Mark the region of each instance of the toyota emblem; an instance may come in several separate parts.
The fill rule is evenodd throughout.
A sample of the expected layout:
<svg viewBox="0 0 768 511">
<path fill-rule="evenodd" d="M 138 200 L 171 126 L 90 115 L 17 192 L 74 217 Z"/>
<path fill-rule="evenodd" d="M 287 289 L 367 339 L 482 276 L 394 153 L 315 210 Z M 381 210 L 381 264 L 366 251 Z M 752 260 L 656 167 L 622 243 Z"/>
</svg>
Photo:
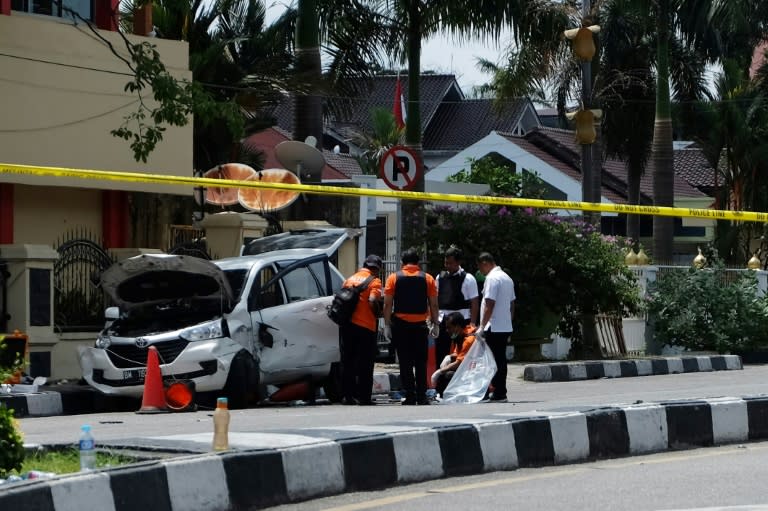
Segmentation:
<svg viewBox="0 0 768 511">
<path fill-rule="evenodd" d="M 138 348 L 146 348 L 149 344 L 146 338 L 140 337 L 136 339 L 135 344 Z"/>
</svg>

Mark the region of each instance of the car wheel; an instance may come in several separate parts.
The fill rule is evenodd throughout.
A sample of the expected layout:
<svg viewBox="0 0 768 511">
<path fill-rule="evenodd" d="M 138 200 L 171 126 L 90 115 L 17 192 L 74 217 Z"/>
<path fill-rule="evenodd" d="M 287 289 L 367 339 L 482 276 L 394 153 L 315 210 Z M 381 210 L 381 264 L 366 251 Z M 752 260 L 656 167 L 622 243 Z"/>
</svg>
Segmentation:
<svg viewBox="0 0 768 511">
<path fill-rule="evenodd" d="M 338 362 L 331 364 L 330 372 L 323 385 L 324 391 L 327 398 L 333 403 L 341 402 L 342 398 L 342 385 L 341 364 Z"/>
<path fill-rule="evenodd" d="M 258 369 L 254 360 L 250 353 L 246 350 L 242 350 L 235 355 L 232 361 L 226 383 L 224 387 L 223 392 L 228 399 L 229 408 L 243 408 L 253 401 L 258 401 L 259 395 Z"/>
</svg>

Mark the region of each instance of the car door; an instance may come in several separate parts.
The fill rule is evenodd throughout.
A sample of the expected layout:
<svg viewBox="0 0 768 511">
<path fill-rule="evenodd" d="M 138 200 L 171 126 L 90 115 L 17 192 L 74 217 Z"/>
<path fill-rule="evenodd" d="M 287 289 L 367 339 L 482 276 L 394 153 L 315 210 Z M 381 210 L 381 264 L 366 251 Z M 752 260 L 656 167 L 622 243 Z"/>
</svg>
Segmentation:
<svg viewBox="0 0 768 511">
<path fill-rule="evenodd" d="M 327 316 L 326 311 L 332 299 L 332 274 L 328 258 L 324 253 L 300 260 L 279 262 L 261 269 L 254 282 L 249 300 L 249 310 L 254 331 L 256 335 L 260 370 L 262 374 L 262 384 L 283 383 L 308 376 L 321 377 L 328 374 L 331 363 L 339 360 L 338 328 Z"/>
</svg>

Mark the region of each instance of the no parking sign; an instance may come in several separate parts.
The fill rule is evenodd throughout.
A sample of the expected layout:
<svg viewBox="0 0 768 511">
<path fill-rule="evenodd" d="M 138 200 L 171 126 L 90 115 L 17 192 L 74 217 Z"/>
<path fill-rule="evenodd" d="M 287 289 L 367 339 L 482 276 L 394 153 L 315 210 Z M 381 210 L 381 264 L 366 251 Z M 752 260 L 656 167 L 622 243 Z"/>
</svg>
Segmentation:
<svg viewBox="0 0 768 511">
<path fill-rule="evenodd" d="M 394 146 L 382 156 L 380 167 L 380 176 L 384 181 L 388 187 L 394 190 L 409 190 L 413 188 L 418 180 L 422 177 L 423 169 L 422 163 L 419 157 L 412 149 L 402 146 Z"/>
</svg>

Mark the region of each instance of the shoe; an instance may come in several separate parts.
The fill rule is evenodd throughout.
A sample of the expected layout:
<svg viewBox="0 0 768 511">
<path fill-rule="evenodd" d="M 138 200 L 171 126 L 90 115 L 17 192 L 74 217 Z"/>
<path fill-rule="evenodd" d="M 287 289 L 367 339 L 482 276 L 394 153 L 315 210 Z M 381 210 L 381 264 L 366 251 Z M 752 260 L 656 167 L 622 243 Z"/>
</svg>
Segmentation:
<svg viewBox="0 0 768 511">
<path fill-rule="evenodd" d="M 418 400 L 416 404 L 419 405 L 430 405 L 430 402 L 427 398 Z"/>
<path fill-rule="evenodd" d="M 496 396 L 495 394 L 491 394 L 488 400 L 488 401 L 493 402 L 506 402 L 508 401 L 507 396 Z"/>
<path fill-rule="evenodd" d="M 375 401 L 368 399 L 370 400 L 358 400 L 357 404 L 360 406 L 373 406 L 377 404 Z"/>
<path fill-rule="evenodd" d="M 415 399 L 413 398 L 406 398 L 401 401 L 401 405 L 415 405 L 417 404 Z"/>
<path fill-rule="evenodd" d="M 344 397 L 346 398 L 342 398 L 341 403 L 342 405 L 353 406 L 351 405 L 356 405 L 359 403 L 353 398 L 348 398 Z"/>
</svg>

